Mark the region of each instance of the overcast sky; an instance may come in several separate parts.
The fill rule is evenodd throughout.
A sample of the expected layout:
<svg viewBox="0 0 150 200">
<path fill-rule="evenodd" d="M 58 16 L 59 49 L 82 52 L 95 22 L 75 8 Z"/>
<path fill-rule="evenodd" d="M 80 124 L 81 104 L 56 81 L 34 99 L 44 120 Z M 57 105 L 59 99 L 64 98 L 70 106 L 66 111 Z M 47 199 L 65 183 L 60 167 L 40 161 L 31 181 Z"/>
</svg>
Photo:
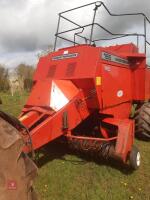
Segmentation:
<svg viewBox="0 0 150 200">
<path fill-rule="evenodd" d="M 18 63 L 23 62 L 29 64 L 35 64 L 37 61 L 37 55 L 41 50 L 45 50 L 49 45 L 53 45 L 54 41 L 54 34 L 55 34 L 58 16 L 57 13 L 78 6 L 95 1 L 90 0 L 28 0 L 0 0 L 0 63 L 4 64 L 9 67 L 15 67 Z M 150 0 L 103 0 L 103 1 L 113 13 L 122 13 L 139 12 L 143 12 L 150 18 Z M 139 19 L 133 19 L 134 26 L 130 22 L 128 26 L 128 24 L 117 19 L 111 21 L 104 13 L 102 23 L 107 25 L 107 27 L 113 31 L 126 32 L 133 32 L 142 31 L 142 25 Z M 88 20 L 89 13 L 84 12 L 80 15 L 74 17 L 80 16 L 79 23 L 84 19 Z"/>
</svg>

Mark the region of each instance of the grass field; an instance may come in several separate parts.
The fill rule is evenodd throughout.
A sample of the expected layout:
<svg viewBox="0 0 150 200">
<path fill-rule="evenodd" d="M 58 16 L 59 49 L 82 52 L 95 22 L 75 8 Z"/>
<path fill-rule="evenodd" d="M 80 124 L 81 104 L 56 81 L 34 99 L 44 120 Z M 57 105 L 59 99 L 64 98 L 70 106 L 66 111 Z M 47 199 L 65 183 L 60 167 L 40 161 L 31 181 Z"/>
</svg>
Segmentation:
<svg viewBox="0 0 150 200">
<path fill-rule="evenodd" d="M 76 155 L 71 155 L 64 146 L 57 143 L 53 143 L 47 147 L 47 151 L 41 157 L 39 161 L 39 175 L 35 183 L 35 187 L 39 194 L 41 200 L 126 200 L 130 199 L 141 200 L 150 200 L 150 144 L 146 142 L 138 141 L 136 139 L 135 143 L 139 148 L 141 152 L 142 156 L 142 162 L 141 166 L 139 170 L 133 172 L 128 168 L 121 165 L 115 162 L 95 161 L 88 158 L 82 158 Z M 28 93 L 24 93 L 21 95 L 16 95 L 12 97 L 8 94 L 0 93 L 0 97 L 1 97 L 3 101 L 3 105 L 0 106 L 0 110 L 1 109 L 16 116 L 18 115 L 27 98 Z"/>
</svg>

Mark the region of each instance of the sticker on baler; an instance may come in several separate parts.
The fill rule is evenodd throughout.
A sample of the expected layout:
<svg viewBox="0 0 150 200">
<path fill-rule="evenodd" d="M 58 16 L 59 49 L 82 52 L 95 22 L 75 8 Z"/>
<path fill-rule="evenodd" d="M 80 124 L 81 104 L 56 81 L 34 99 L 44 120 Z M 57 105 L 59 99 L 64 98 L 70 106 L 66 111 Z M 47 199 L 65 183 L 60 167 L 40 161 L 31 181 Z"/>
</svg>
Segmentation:
<svg viewBox="0 0 150 200">
<path fill-rule="evenodd" d="M 123 94 L 123 90 L 119 90 L 117 93 L 117 97 L 122 97 L 124 93 Z"/>
<path fill-rule="evenodd" d="M 102 81 L 101 78 L 102 77 L 96 77 L 96 85 L 99 86 L 100 86 Z"/>
<path fill-rule="evenodd" d="M 106 66 L 104 67 L 105 71 L 110 72 L 111 71 L 111 67 L 110 66 Z"/>
<path fill-rule="evenodd" d="M 110 54 L 106 52 L 102 52 L 102 59 L 108 61 L 118 63 L 118 64 L 129 65 L 129 64 L 128 60 L 114 55 Z"/>
<path fill-rule="evenodd" d="M 78 56 L 78 53 L 72 53 L 68 54 L 65 54 L 53 57 L 52 58 L 53 61 L 61 60 L 70 58 L 74 58 Z"/>
<path fill-rule="evenodd" d="M 68 54 L 70 52 L 67 50 L 62 53 L 64 54 Z"/>
</svg>

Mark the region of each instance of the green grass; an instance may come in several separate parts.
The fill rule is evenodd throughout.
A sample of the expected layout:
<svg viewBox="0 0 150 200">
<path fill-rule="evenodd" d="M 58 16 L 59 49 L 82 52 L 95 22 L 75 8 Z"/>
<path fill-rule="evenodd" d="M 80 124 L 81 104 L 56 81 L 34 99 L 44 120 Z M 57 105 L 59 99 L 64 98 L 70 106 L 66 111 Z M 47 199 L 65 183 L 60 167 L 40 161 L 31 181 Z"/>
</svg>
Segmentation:
<svg viewBox="0 0 150 200">
<path fill-rule="evenodd" d="M 6 112 L 11 114 L 15 116 L 18 116 L 19 115 L 21 110 L 27 99 L 28 95 L 29 94 L 25 92 L 21 93 L 23 94 L 17 93 L 13 96 L 10 95 L 10 93 L 0 93 L 0 97 L 2 100 L 2 106 L 0 103 L 0 109 L 5 111 Z"/>
<path fill-rule="evenodd" d="M 117 162 L 94 161 L 87 158 L 69 154 L 69 153 L 64 145 L 55 142 L 49 145 L 45 151 L 41 156 L 39 160 L 39 174 L 37 179 L 35 183 L 35 187 L 39 194 L 41 200 L 126 200 L 130 199 L 141 200 L 150 200 L 150 143 L 136 140 L 135 142 L 141 152 L 142 156 L 142 162 L 141 166 L 139 170 L 133 172 L 128 168 L 118 164 Z M 12 97 L 8 94 L 0 93 L 3 103 L 0 108 L 16 116 L 18 116 L 20 112 L 21 108 L 24 104 L 27 97 L 26 93 Z"/>
</svg>

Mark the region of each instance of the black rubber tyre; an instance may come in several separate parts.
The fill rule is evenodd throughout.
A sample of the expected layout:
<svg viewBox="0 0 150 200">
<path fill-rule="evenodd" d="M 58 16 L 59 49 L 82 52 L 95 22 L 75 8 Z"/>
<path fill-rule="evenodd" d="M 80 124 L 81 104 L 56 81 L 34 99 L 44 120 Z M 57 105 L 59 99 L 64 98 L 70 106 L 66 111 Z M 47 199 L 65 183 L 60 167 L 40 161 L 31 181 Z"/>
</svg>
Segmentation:
<svg viewBox="0 0 150 200">
<path fill-rule="evenodd" d="M 17 199 L 26 200 L 37 200 L 37 197 L 35 193 L 33 187 L 32 189 L 33 181 L 37 174 L 37 168 L 36 166 L 30 158 L 26 154 L 22 153 L 22 150 L 24 146 L 24 142 L 22 137 L 20 133 L 15 127 L 11 125 L 8 121 L 12 121 L 9 118 L 7 121 L 0 117 L 0 200 L 19 200 Z"/>
<path fill-rule="evenodd" d="M 137 147 L 133 146 L 129 156 L 129 162 L 132 169 L 136 170 L 140 167 L 141 161 L 141 156 L 139 151 Z"/>
<path fill-rule="evenodd" d="M 148 140 L 150 140 L 150 102 L 146 102 L 148 103 L 144 103 L 143 106 L 142 106 L 136 111 L 135 116 L 135 132 L 137 137 L 141 139 Z"/>
</svg>

